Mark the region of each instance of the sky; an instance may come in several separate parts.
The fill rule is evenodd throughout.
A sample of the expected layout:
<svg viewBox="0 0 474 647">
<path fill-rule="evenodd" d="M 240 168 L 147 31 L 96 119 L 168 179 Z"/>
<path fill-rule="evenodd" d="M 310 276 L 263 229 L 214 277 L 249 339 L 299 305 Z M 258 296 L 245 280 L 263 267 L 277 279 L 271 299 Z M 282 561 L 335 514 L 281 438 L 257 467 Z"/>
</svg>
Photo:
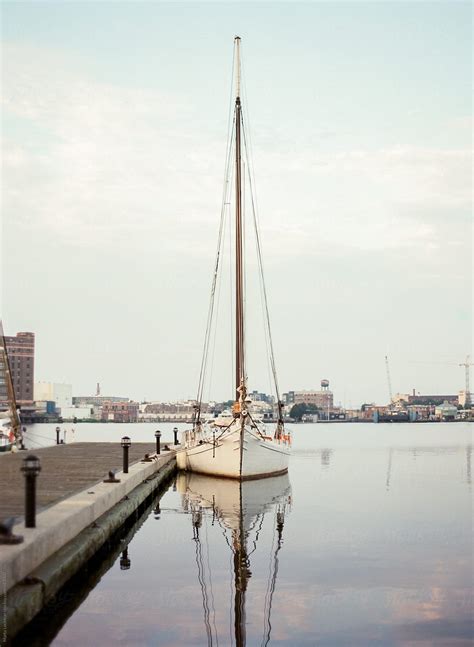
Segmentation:
<svg viewBox="0 0 474 647">
<path fill-rule="evenodd" d="M 242 37 L 244 104 L 251 141 L 273 340 L 281 391 L 319 388 L 321 378 L 329 378 L 336 402 L 346 406 L 389 401 L 385 359 L 388 355 L 393 392 L 455 393 L 464 387 L 464 369 L 458 366 L 472 350 L 472 8 L 469 2 L 295 2 L 190 3 L 186 2 L 2 2 L 1 133 L 2 288 L 1 313 L 6 334 L 32 330 L 36 335 L 35 380 L 72 383 L 74 395 L 92 394 L 98 381 L 103 393 L 153 401 L 196 397 L 220 214 L 230 99 L 234 35 Z M 215 400 L 233 397 L 227 361 L 232 350 L 222 334 L 216 343 L 207 396 Z M 260 327 L 249 317 L 249 389 L 269 391 L 267 361 L 261 358 Z M 256 281 L 249 259 L 249 286 Z M 227 296 L 219 304 L 225 315 Z"/>
</svg>

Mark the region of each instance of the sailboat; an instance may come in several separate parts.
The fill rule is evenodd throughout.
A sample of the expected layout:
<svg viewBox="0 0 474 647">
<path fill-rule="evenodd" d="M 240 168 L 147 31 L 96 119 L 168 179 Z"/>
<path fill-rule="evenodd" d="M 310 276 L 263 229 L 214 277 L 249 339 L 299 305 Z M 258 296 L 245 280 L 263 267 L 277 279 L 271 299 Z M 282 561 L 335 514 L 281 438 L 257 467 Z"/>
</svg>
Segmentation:
<svg viewBox="0 0 474 647">
<path fill-rule="evenodd" d="M 272 551 L 265 596 L 263 600 L 263 629 L 262 645 L 268 645 L 271 637 L 271 612 L 279 565 L 279 553 L 283 544 L 283 534 L 285 518 L 291 507 L 291 486 L 287 474 L 252 482 L 237 481 L 181 472 L 177 478 L 177 489 L 182 495 L 184 510 L 192 515 L 193 537 L 196 548 L 196 560 L 203 601 L 204 616 L 208 645 L 219 644 L 218 629 L 215 622 L 214 596 L 212 595 L 210 565 L 206 574 L 206 560 L 202 556 L 208 552 L 209 547 L 203 546 L 202 534 L 206 542 L 208 533 L 201 530 L 207 516 L 211 518 L 213 525 L 218 524 L 232 553 L 233 599 L 233 631 L 236 647 L 245 647 L 247 638 L 246 598 L 251 577 L 251 559 L 256 550 L 266 515 L 270 518 L 273 511 L 273 532 Z M 261 610 L 253 608 L 253 612 Z"/>
<path fill-rule="evenodd" d="M 235 279 L 234 283 L 235 333 L 235 399 L 231 410 L 225 411 L 219 417 L 208 420 L 203 420 L 202 407 L 204 376 L 209 351 L 216 284 L 221 260 L 223 223 L 225 206 L 230 198 L 229 181 L 225 182 L 217 255 L 214 270 L 200 379 L 192 429 L 184 432 L 182 436 L 182 449 L 177 454 L 177 462 L 180 469 L 207 474 L 245 480 L 287 473 L 291 446 L 291 435 L 284 430 L 283 404 L 280 400 L 264 279 L 260 240 L 253 196 L 251 201 L 256 240 L 259 277 L 261 282 L 266 331 L 278 411 L 275 429 L 268 430 L 263 422 L 252 410 L 246 374 L 245 276 L 243 202 L 243 159 L 248 150 L 242 115 L 240 45 L 240 37 L 234 39 L 235 87 L 234 119 L 227 154 L 227 179 L 233 166 L 235 196 Z"/>
<path fill-rule="evenodd" d="M 21 439 L 21 425 L 16 402 L 7 352 L 2 322 L 0 320 L 0 424 L 0 452 L 5 452 L 12 451 L 16 446 L 16 442 Z"/>
</svg>

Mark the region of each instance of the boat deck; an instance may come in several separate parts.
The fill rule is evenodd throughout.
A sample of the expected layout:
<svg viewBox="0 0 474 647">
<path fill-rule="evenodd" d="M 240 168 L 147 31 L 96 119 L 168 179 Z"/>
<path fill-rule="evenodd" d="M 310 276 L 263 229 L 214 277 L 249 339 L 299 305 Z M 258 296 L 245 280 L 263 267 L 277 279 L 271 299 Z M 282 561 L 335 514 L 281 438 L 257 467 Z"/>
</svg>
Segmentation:
<svg viewBox="0 0 474 647">
<path fill-rule="evenodd" d="M 122 470 L 122 447 L 117 443 L 98 442 L 94 443 L 78 442 L 13 453 L 0 453 L 0 520 L 13 516 L 21 518 L 24 514 L 25 479 L 21 471 L 23 458 L 32 453 L 40 459 L 42 468 L 37 480 L 37 507 L 38 511 L 91 486 L 107 477 L 108 470 Z M 155 443 L 133 443 L 129 450 L 129 465 L 142 459 L 145 453 L 154 453 Z"/>
</svg>

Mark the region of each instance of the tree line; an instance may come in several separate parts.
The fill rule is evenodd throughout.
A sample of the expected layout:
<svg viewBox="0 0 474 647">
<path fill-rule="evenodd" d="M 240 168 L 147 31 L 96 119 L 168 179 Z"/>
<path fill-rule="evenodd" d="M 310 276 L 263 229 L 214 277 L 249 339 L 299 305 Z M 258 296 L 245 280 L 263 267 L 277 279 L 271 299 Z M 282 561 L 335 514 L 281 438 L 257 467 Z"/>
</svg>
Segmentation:
<svg viewBox="0 0 474 647">
<path fill-rule="evenodd" d="M 312 414 L 316 413 L 322 409 L 316 405 L 312 404 L 304 403 L 300 403 L 292 406 L 290 413 L 290 417 L 297 421 L 301 421 L 304 415 L 308 414 Z"/>
</svg>

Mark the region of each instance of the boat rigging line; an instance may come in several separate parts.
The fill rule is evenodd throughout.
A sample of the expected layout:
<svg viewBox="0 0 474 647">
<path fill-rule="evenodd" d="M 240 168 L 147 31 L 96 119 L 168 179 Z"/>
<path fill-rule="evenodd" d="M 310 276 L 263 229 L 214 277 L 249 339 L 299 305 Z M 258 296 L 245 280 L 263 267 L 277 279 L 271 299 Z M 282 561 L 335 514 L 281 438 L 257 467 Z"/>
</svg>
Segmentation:
<svg viewBox="0 0 474 647">
<path fill-rule="evenodd" d="M 204 614 L 204 619 L 208 643 L 208 646 L 210 647 L 214 644 L 213 639 L 213 632 L 210 623 L 210 612 L 207 588 L 205 577 L 201 543 L 199 534 L 199 530 L 202 525 L 202 519 L 203 515 L 201 507 L 197 510 L 192 510 L 193 540 L 195 543 L 196 549 L 196 553 L 195 557 L 198 570 L 198 579 L 202 594 L 202 599 Z M 215 626 L 214 627 L 217 639 L 217 634 Z"/>
<path fill-rule="evenodd" d="M 197 398 L 198 409 L 197 416 L 198 424 L 200 420 L 201 407 L 204 384 L 204 378 L 207 365 L 214 310 L 216 288 L 222 251 L 222 246 L 224 226 L 226 210 L 226 200 L 229 189 L 229 170 L 231 163 L 231 158 L 232 146 L 228 143 L 228 150 L 222 203 L 216 255 L 212 280 L 210 300 L 205 335 L 199 380 Z M 235 117 L 234 124 L 230 136 L 232 142 L 235 123 Z"/>
<path fill-rule="evenodd" d="M 207 519 L 205 519 L 204 527 L 205 527 L 206 548 L 207 558 L 207 564 L 209 576 L 209 583 L 211 598 L 211 604 L 214 630 L 216 643 L 217 647 L 218 647 L 219 643 L 216 622 L 215 604 L 212 583 L 212 576 L 210 558 L 209 547 L 208 532 L 208 528 Z M 213 512 L 215 508 L 214 500 L 213 496 Z M 214 518 L 212 524 L 214 524 Z"/>
<path fill-rule="evenodd" d="M 264 636 L 262 640 L 261 646 L 265 647 L 269 644 L 272 626 L 271 623 L 271 614 L 273 599 L 279 567 L 279 563 L 278 554 L 282 545 L 282 535 L 284 524 L 284 513 L 278 505 L 275 516 L 276 524 L 274 530 L 274 540 L 275 538 L 275 529 L 278 535 L 277 546 L 274 555 L 273 562 L 270 567 L 270 574 L 267 591 L 265 597 L 264 624 Z"/>
<path fill-rule="evenodd" d="M 246 129 L 242 120 L 242 127 L 244 146 L 247 162 L 250 193 L 253 221 L 256 240 L 257 255 L 260 279 L 263 297 L 263 301 L 265 313 L 266 331 L 268 336 L 268 340 L 270 353 L 270 359 L 274 383 L 278 403 L 280 400 L 280 395 L 276 367 L 269 313 L 267 292 L 265 283 L 263 262 L 256 205 L 255 193 L 252 180 L 252 175 L 250 171 L 249 150 L 247 143 Z"/>
<path fill-rule="evenodd" d="M 252 132 L 251 129 L 250 114 L 247 108 L 246 101 L 243 105 L 242 129 L 244 136 L 245 159 L 247 163 L 248 175 L 252 201 L 252 207 L 254 222 L 254 228 L 257 234 L 259 233 L 258 213 L 259 213 L 257 193 L 254 180 L 255 174 L 253 160 Z M 263 276 L 263 264 L 262 270 L 259 274 L 259 282 L 262 313 L 262 319 L 264 330 L 264 335 L 266 350 L 266 355 L 268 376 L 268 383 L 270 390 L 272 387 L 272 377 L 271 379 L 272 368 L 270 360 L 271 352 L 267 330 L 266 320 L 268 319 L 268 311 L 265 315 L 265 296 L 263 292 L 261 276 Z M 243 96 L 247 96 L 245 75 L 243 75 L 242 80 L 244 88 Z M 276 397 L 278 403 L 279 397 L 278 388 L 276 388 Z M 256 237 L 256 247 L 258 255 L 257 235 Z"/>
</svg>

